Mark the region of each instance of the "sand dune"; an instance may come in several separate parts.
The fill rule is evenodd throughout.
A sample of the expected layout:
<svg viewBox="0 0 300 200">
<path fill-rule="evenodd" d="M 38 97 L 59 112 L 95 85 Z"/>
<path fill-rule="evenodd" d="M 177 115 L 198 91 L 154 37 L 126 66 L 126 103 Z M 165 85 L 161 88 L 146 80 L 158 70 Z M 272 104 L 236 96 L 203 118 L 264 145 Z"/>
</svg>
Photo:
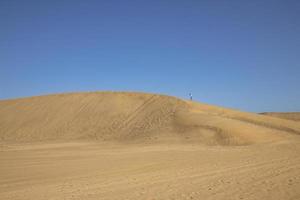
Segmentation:
<svg viewBox="0 0 300 200">
<path fill-rule="evenodd" d="M 207 144 L 240 145 L 279 140 L 292 134 L 300 134 L 300 127 L 299 123 L 270 117 L 236 111 L 178 99 L 173 97 L 152 94 L 136 93 L 94 92 L 96 93 L 84 93 L 64 94 L 34 97 L 21 99 L 0 101 L 0 136 L 2 141 L 24 141 L 28 142 L 54 140 L 76 140 L 127 141 L 156 141 L 170 140 L 182 142 L 193 142 Z"/>
<path fill-rule="evenodd" d="M 152 94 L 121 92 L 94 92 L 51 95 L 0 101 L 0 199 L 132 199 L 275 199 L 300 199 L 300 122 L 269 116 L 243 112 L 175 98 L 168 96 Z"/>
<path fill-rule="evenodd" d="M 260 114 L 270 116 L 281 118 L 284 119 L 294 120 L 295 121 L 300 121 L 300 112 L 265 112 Z"/>
</svg>

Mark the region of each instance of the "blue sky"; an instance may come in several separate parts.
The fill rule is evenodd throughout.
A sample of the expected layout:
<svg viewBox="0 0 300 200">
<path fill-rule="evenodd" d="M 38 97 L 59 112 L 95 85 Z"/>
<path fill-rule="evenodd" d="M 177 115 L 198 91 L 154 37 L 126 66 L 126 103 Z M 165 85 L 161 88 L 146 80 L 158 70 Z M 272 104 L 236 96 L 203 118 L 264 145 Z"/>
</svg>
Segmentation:
<svg viewBox="0 0 300 200">
<path fill-rule="evenodd" d="M 197 101 L 254 112 L 273 111 L 300 111 L 300 2 L 287 0 L 277 1 L 254 0 L 250 1 L 204 1 L 188 0 L 184 1 L 170 0 L 148 1 L 139 0 L 79 1 L 74 0 L 32 1 L 1 0 L 0 5 L 0 99 L 5 99 L 53 93 L 103 90 L 140 91 L 166 94 L 188 99 L 188 93 L 192 92 Z"/>
</svg>

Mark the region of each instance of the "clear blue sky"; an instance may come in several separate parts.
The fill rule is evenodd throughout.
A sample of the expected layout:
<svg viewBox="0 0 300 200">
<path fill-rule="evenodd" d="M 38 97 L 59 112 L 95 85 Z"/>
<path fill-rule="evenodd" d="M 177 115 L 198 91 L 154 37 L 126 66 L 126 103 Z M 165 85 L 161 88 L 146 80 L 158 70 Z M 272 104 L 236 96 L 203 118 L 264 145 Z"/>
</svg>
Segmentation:
<svg viewBox="0 0 300 200">
<path fill-rule="evenodd" d="M 124 90 L 162 93 L 188 99 L 188 93 L 192 92 L 195 99 L 202 102 L 254 112 L 271 111 L 300 111 L 300 1 L 280 0 L 227 1 L 169 0 L 146 1 L 140 0 L 106 0 L 67 1 L 61 0 L 43 1 L 21 0 L 0 0 L 0 99 L 4 99 L 63 92 L 106 90 Z"/>
</svg>

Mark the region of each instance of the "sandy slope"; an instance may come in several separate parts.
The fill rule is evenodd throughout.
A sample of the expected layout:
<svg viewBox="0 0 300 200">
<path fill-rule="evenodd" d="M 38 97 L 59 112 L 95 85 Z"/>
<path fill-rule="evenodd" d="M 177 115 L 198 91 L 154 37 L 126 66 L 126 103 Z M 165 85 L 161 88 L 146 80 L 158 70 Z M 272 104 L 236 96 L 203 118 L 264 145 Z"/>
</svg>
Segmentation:
<svg viewBox="0 0 300 200">
<path fill-rule="evenodd" d="M 293 120 L 296 121 L 300 121 L 300 112 L 264 112 L 266 113 L 261 113 L 262 115 L 266 115 L 280 118 L 285 119 Z"/>
<path fill-rule="evenodd" d="M 11 100 L 0 101 L 0 199 L 300 199 L 300 122 L 249 113 L 182 100 L 167 96 L 138 93 L 95 92 L 53 95 Z"/>
<path fill-rule="evenodd" d="M 216 107 L 198 103 L 185 101 L 167 96 L 138 93 L 127 93 L 99 92 L 97 93 L 84 93 L 52 95 L 12 100 L 0 101 L 0 137 L 2 141 L 23 141 L 27 142 L 57 140 L 69 140 L 128 141 L 139 141 L 146 142 L 156 140 L 161 140 L 188 141 L 195 143 L 210 144 L 238 145 L 274 141 L 287 137 L 300 134 L 300 124 L 296 122 Z"/>
</svg>

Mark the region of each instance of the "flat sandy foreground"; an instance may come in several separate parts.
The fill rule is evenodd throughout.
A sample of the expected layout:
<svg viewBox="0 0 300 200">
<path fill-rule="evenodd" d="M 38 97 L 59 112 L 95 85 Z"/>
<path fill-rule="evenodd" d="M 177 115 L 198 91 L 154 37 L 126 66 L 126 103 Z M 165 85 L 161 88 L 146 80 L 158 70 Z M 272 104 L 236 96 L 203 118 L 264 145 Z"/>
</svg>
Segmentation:
<svg viewBox="0 0 300 200">
<path fill-rule="evenodd" d="M 276 199 L 281 200 L 300 199 L 300 141 L 282 141 L 277 143 L 246 146 L 206 146 L 187 144 L 171 144 L 133 145 L 98 143 L 58 143 L 2 145 L 0 155 L 1 159 L 0 168 L 0 199 L 31 199 L 122 199 L 264 199 Z"/>
</svg>

